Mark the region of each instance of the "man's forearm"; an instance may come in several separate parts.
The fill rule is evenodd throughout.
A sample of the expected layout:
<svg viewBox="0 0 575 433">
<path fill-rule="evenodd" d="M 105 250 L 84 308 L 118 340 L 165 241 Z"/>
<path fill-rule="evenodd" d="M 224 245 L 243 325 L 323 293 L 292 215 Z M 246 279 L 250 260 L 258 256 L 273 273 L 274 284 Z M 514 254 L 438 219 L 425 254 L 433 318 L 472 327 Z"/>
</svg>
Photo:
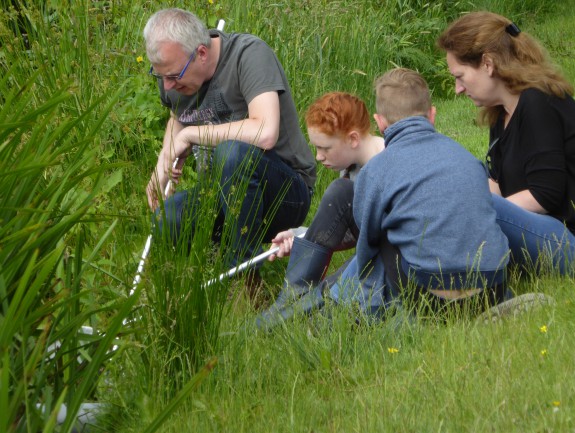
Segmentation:
<svg viewBox="0 0 575 433">
<path fill-rule="evenodd" d="M 210 125 L 190 126 L 183 128 L 180 134 L 180 139 L 186 141 L 189 145 L 196 144 L 215 147 L 218 143 L 228 140 L 236 140 L 251 144 L 263 149 L 271 149 L 275 146 L 278 136 L 271 128 L 266 128 L 265 121 L 253 119 L 245 119 L 245 120 L 216 125 Z"/>
<path fill-rule="evenodd" d="M 171 115 L 168 121 L 164 135 L 162 148 L 161 153 L 167 153 L 174 155 L 174 145 L 175 139 L 179 133 L 184 127 L 180 122 Z"/>
<path fill-rule="evenodd" d="M 248 105 L 249 115 L 243 120 L 215 125 L 189 126 L 183 129 L 178 138 L 178 144 L 186 145 L 197 144 L 212 147 L 225 140 L 236 140 L 251 144 L 265 150 L 272 149 L 277 142 L 279 136 L 280 114 L 279 98 L 277 92 L 271 91 L 256 96 Z"/>
</svg>

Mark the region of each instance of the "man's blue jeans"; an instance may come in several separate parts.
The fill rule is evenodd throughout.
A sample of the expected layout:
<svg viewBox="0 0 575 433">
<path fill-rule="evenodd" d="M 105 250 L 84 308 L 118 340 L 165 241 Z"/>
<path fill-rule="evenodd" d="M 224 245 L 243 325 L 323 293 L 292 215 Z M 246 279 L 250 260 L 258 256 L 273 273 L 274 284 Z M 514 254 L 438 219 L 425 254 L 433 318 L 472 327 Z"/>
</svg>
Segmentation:
<svg viewBox="0 0 575 433">
<path fill-rule="evenodd" d="M 298 173 L 289 166 L 272 150 L 264 151 L 252 145 L 238 141 L 228 140 L 217 145 L 213 158 L 213 167 L 222 167 L 220 182 L 220 211 L 215 221 L 213 239 L 219 242 L 223 224 L 234 224 L 229 266 L 234 266 L 256 255 L 260 248 L 261 242 L 269 242 L 278 232 L 301 225 L 304 221 L 311 203 L 311 191 Z M 160 228 L 168 227 L 175 242 L 185 223 L 192 222 L 192 231 L 200 200 L 200 193 L 197 187 L 186 191 L 178 192 L 165 202 L 166 220 L 160 222 Z M 240 187 L 247 184 L 247 190 Z"/>
<path fill-rule="evenodd" d="M 552 216 L 534 213 L 526 210 L 495 194 L 492 194 L 494 207 L 497 213 L 497 222 L 508 239 L 511 252 L 511 263 L 522 265 L 528 270 L 540 271 L 542 266 L 552 266 L 563 275 L 572 274 L 574 270 L 575 246 L 575 237 L 562 222 Z"/>
</svg>

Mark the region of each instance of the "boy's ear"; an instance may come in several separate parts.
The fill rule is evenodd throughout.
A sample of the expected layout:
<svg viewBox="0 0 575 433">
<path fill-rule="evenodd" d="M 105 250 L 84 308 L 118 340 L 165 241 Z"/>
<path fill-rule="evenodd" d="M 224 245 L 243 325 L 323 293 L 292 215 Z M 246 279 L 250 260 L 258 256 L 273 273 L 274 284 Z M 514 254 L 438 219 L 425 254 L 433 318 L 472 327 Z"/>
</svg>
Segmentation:
<svg viewBox="0 0 575 433">
<path fill-rule="evenodd" d="M 432 125 L 436 125 L 435 124 L 436 111 L 437 111 L 435 106 L 431 106 L 431 108 L 429 109 L 427 117 Z"/>
<path fill-rule="evenodd" d="M 353 130 L 347 134 L 347 136 L 350 141 L 352 149 L 355 149 L 359 145 L 361 136 L 360 135 L 357 131 Z"/>
<path fill-rule="evenodd" d="M 388 128 L 389 124 L 387 120 L 383 115 L 376 113 L 373 116 L 373 117 L 377 125 L 380 132 L 382 133 Z"/>
</svg>

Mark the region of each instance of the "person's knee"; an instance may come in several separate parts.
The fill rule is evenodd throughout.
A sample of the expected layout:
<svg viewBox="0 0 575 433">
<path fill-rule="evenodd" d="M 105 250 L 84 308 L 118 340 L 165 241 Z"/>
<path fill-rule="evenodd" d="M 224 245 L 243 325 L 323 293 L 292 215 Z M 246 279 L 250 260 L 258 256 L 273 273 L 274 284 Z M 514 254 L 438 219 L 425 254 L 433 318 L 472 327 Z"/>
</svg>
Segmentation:
<svg viewBox="0 0 575 433">
<path fill-rule="evenodd" d="M 231 140 L 226 140 L 221 142 L 216 146 L 214 155 L 215 163 L 219 165 L 223 165 L 225 169 L 233 169 L 241 164 L 251 149 L 252 146 L 244 142 Z"/>
<path fill-rule="evenodd" d="M 353 182 L 348 179 L 338 178 L 331 182 L 325 191 L 323 197 L 331 201 L 336 200 L 349 201 L 353 201 Z"/>
</svg>

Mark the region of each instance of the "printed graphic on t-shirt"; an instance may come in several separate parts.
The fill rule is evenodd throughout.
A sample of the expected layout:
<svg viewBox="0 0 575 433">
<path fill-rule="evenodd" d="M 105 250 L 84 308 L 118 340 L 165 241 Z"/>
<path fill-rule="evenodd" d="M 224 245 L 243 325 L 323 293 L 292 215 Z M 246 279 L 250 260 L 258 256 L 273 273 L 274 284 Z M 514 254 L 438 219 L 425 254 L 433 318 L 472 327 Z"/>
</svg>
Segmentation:
<svg viewBox="0 0 575 433">
<path fill-rule="evenodd" d="M 226 102 L 223 94 L 218 91 L 208 91 L 198 108 L 188 108 L 180 115 L 178 119 L 182 124 L 187 125 L 214 124 L 219 124 L 232 122 L 234 120 L 232 111 Z"/>
</svg>

